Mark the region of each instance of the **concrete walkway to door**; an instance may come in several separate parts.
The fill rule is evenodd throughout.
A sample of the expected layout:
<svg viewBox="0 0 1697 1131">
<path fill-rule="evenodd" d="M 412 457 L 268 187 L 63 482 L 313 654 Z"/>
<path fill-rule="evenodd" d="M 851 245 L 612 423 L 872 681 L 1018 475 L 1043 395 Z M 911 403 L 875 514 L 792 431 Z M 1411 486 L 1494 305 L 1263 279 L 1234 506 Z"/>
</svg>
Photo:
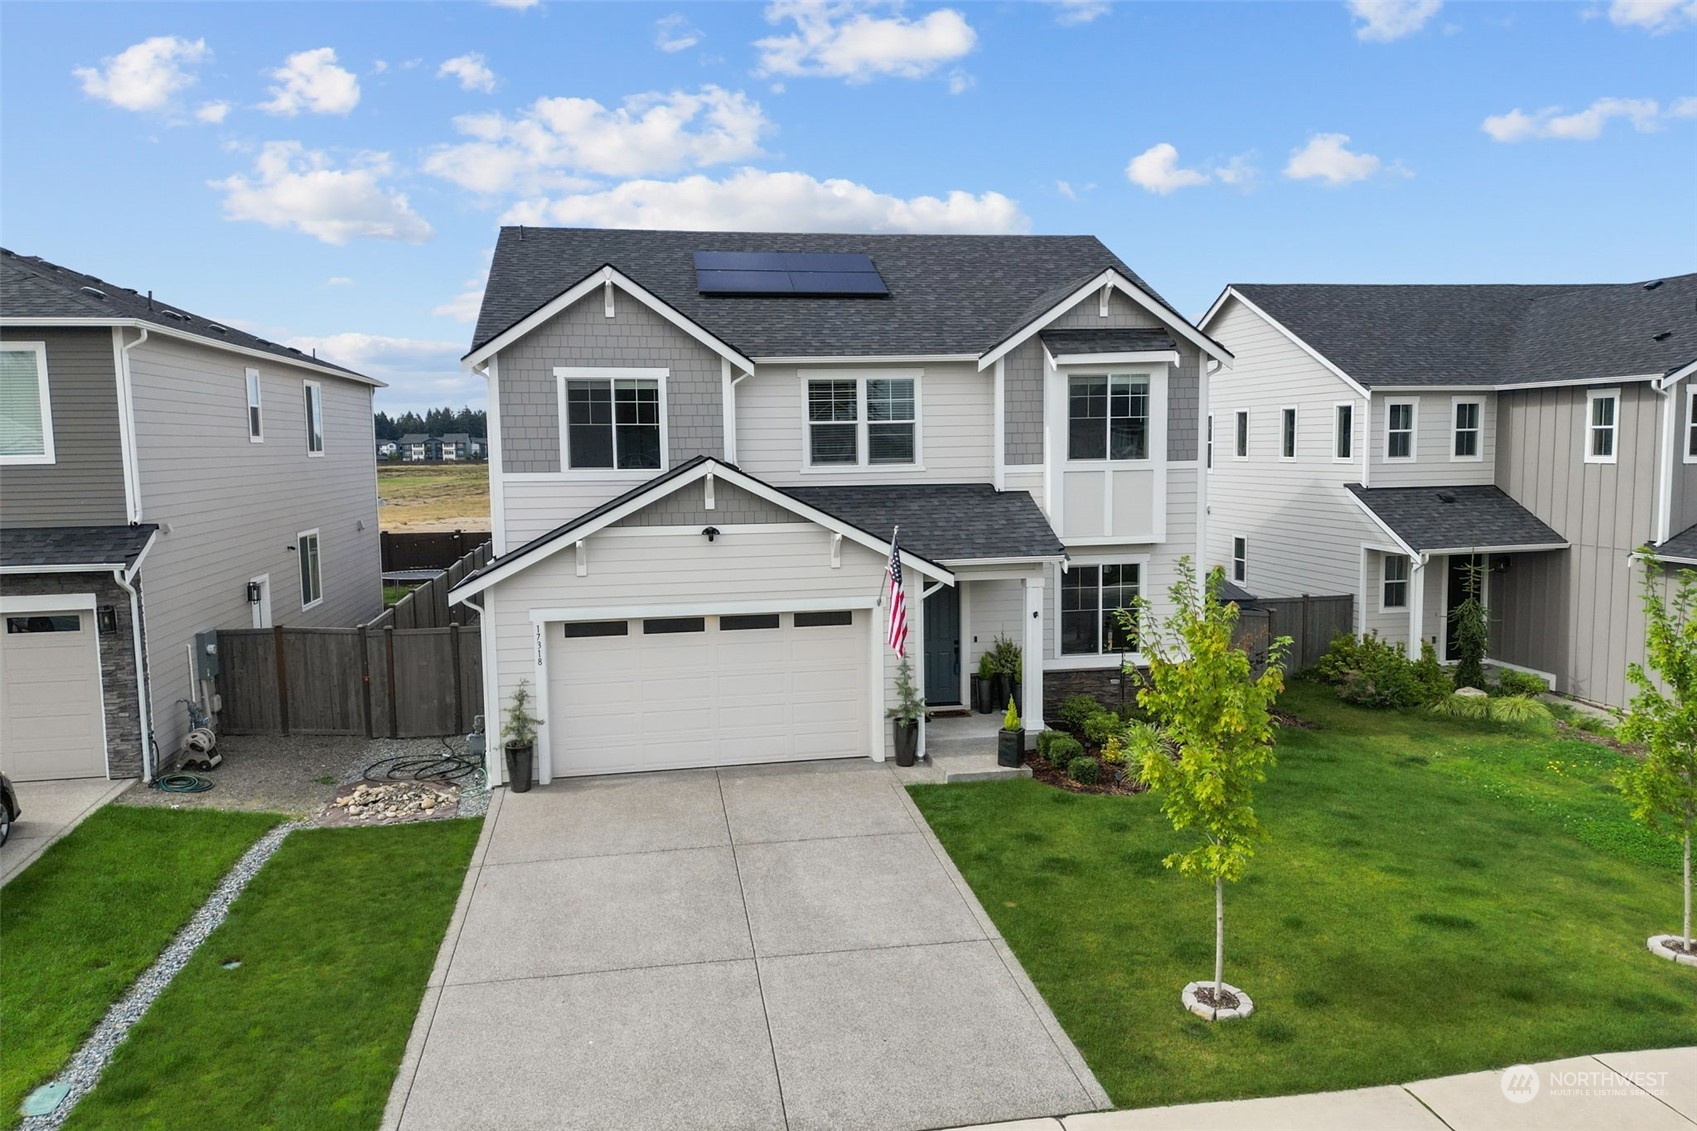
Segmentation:
<svg viewBox="0 0 1697 1131">
<path fill-rule="evenodd" d="M 903 1131 L 1066 1114 L 1108 1107 L 1108 1099 L 913 806 L 893 768 L 855 761 L 562 780 L 521 795 L 499 796 L 421 1010 L 384 1124 L 403 1129 L 647 1127 L 795 1131 Z"/>
</svg>

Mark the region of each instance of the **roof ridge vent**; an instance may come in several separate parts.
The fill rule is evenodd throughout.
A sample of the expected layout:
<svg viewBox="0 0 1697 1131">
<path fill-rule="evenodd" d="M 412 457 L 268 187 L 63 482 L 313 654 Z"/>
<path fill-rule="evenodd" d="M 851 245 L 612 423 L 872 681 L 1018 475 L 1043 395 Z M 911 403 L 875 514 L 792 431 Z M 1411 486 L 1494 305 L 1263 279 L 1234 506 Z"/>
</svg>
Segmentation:
<svg viewBox="0 0 1697 1131">
<path fill-rule="evenodd" d="M 189 321 L 189 316 L 182 312 L 168 308 L 161 308 L 161 313 L 168 317 L 181 321 Z"/>
<path fill-rule="evenodd" d="M 85 293 L 102 300 L 106 300 L 108 296 L 105 292 L 93 286 L 85 285 L 80 288 L 82 293 Z"/>
<path fill-rule="evenodd" d="M 1436 496 L 1441 503 L 1451 504 L 1455 502 L 1455 496 L 1447 492 L 1439 491 Z"/>
<path fill-rule="evenodd" d="M 1662 286 L 1665 280 L 1661 279 L 1657 279 L 1643 284 L 1644 291 L 1652 291 Z"/>
<path fill-rule="evenodd" d="M 215 332 L 221 333 L 221 334 L 229 332 L 228 328 L 220 324 L 209 322 L 206 327 Z"/>
<path fill-rule="evenodd" d="M 1667 341 L 1672 335 L 1672 331 L 1665 330 L 1652 335 L 1654 341 L 1661 342 Z"/>
</svg>

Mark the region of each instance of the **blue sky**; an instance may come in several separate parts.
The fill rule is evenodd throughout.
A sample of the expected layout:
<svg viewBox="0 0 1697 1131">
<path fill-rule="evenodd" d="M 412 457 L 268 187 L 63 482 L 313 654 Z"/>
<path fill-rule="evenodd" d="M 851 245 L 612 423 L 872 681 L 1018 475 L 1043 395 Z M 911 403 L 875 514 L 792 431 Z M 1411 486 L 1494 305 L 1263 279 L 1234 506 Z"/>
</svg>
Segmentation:
<svg viewBox="0 0 1697 1131">
<path fill-rule="evenodd" d="M 393 383 L 378 402 L 391 410 L 481 401 L 481 384 L 458 370 L 498 223 L 1096 234 L 1183 310 L 1199 314 L 1227 281 L 1529 282 L 1635 280 L 1697 268 L 1697 0 L 1498 4 L 1429 0 L 1313 0 L 1297 3 L 830 3 L 507 3 L 6 4 L 0 8 L 0 237 L 4 243 L 340 360 Z"/>
</svg>

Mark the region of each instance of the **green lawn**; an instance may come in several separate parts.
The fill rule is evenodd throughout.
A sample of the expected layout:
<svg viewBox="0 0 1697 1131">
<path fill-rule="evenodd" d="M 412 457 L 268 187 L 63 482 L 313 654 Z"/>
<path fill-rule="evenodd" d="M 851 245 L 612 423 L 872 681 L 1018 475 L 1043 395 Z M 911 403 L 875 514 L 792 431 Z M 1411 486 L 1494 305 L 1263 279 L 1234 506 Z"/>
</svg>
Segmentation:
<svg viewBox="0 0 1697 1131">
<path fill-rule="evenodd" d="M 451 820 L 381 828 L 308 830 L 293 833 L 233 906 L 228 920 L 212 935 L 116 1053 L 102 1081 L 75 1110 L 67 1127 L 120 1129 L 376 1128 L 481 826 L 479 820 Z"/>
<path fill-rule="evenodd" d="M 23 1096 L 57 1072 L 107 1010 L 160 953 L 247 848 L 281 819 L 272 815 L 109 806 L 96 813 L 0 890 L 0 1126 L 14 1125 Z"/>
<path fill-rule="evenodd" d="M 1261 789 L 1257 809 L 1268 831 L 1246 878 L 1226 893 L 1226 977 L 1253 996 L 1257 1012 L 1247 1020 L 1208 1024 L 1181 1009 L 1182 984 L 1213 974 L 1212 888 L 1163 868 L 1162 856 L 1192 842 L 1172 832 L 1153 797 L 1076 796 L 1028 781 L 912 787 L 913 797 L 1117 1105 L 1142 1106 L 1368 1086 L 1599 1051 L 1697 1044 L 1697 971 L 1649 956 L 1643 940 L 1678 923 L 1677 851 L 1636 828 L 1606 778 L 1623 755 L 1581 742 L 1344 706 L 1326 688 L 1297 682 L 1280 704 L 1324 729 L 1280 731 L 1279 762 Z"/>
</svg>

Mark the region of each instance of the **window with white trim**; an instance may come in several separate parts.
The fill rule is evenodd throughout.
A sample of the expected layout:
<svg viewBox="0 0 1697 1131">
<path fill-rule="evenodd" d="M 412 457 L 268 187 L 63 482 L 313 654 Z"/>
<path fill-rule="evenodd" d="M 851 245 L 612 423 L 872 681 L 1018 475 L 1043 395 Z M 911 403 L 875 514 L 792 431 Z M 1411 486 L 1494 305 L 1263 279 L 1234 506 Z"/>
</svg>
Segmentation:
<svg viewBox="0 0 1697 1131">
<path fill-rule="evenodd" d="M 45 342 L 0 342 L 0 464 L 50 464 L 54 462 L 54 447 Z"/>
<path fill-rule="evenodd" d="M 1611 390 L 1605 392 L 1593 391 L 1587 394 L 1587 417 L 1588 421 L 1585 458 L 1586 463 L 1617 463 L 1617 443 L 1619 392 Z"/>
<path fill-rule="evenodd" d="M 303 383 L 308 455 L 323 455 L 325 443 L 323 417 L 322 389 L 319 382 L 309 381 Z"/>
<path fill-rule="evenodd" d="M 1150 422 L 1150 382 L 1148 376 L 1125 374 L 1074 374 L 1068 379 L 1068 458 L 1072 460 L 1144 460 L 1149 458 Z"/>
<path fill-rule="evenodd" d="M 917 379 L 912 377 L 834 377 L 807 381 L 808 461 L 810 467 L 912 465 L 917 464 Z"/>
<path fill-rule="evenodd" d="M 251 442 L 263 442 L 263 426 L 261 408 L 261 388 L 259 371 L 254 368 L 246 368 L 245 373 L 247 412 L 247 419 Z"/>
<path fill-rule="evenodd" d="M 1286 407 L 1281 410 L 1281 458 L 1291 460 L 1296 458 L 1297 430 L 1297 409 L 1293 407 Z"/>
<path fill-rule="evenodd" d="M 566 466 L 571 469 L 659 470 L 662 466 L 660 383 L 655 379 L 568 378 L 564 379 L 566 431 Z"/>
<path fill-rule="evenodd" d="M 1207 417 L 1206 424 L 1206 468 L 1211 470 L 1213 462 L 1214 436 L 1214 416 L 1211 412 Z"/>
<path fill-rule="evenodd" d="M 1335 406 L 1335 420 L 1334 459 L 1340 461 L 1348 461 L 1352 459 L 1353 449 L 1353 403 L 1342 403 Z"/>
<path fill-rule="evenodd" d="M 1401 609 L 1407 607 L 1410 572 L 1410 562 L 1406 556 L 1386 554 L 1383 559 L 1382 609 Z"/>
<path fill-rule="evenodd" d="M 1414 402 L 1389 402 L 1387 406 L 1387 429 L 1386 460 L 1413 460 L 1415 456 L 1415 420 L 1416 406 Z"/>
<path fill-rule="evenodd" d="M 1141 582 L 1141 565 L 1137 563 L 1112 563 L 1099 565 L 1072 565 L 1062 574 L 1060 615 L 1061 649 L 1062 655 L 1097 655 L 1137 651 L 1136 631 L 1127 632 L 1121 618 L 1121 610 L 1132 610 Z"/>
<path fill-rule="evenodd" d="M 1241 583 L 1246 582 L 1247 552 L 1247 540 L 1243 537 L 1233 537 L 1233 581 Z"/>
<path fill-rule="evenodd" d="M 1249 414 L 1247 410 L 1238 410 L 1235 415 L 1235 459 L 1247 459 L 1249 452 Z"/>
<path fill-rule="evenodd" d="M 1454 403 L 1452 458 L 1458 460 L 1481 459 L 1481 432 L 1482 402 L 1477 400 L 1459 400 Z"/>
<path fill-rule="evenodd" d="M 1685 462 L 1690 463 L 1697 462 L 1697 383 L 1688 390 L 1687 401 L 1688 416 L 1687 423 L 1687 441 L 1685 457 Z"/>
<path fill-rule="evenodd" d="M 320 603 L 323 597 L 319 531 L 313 530 L 298 534 L 296 544 L 302 609 L 308 609 Z"/>
</svg>

